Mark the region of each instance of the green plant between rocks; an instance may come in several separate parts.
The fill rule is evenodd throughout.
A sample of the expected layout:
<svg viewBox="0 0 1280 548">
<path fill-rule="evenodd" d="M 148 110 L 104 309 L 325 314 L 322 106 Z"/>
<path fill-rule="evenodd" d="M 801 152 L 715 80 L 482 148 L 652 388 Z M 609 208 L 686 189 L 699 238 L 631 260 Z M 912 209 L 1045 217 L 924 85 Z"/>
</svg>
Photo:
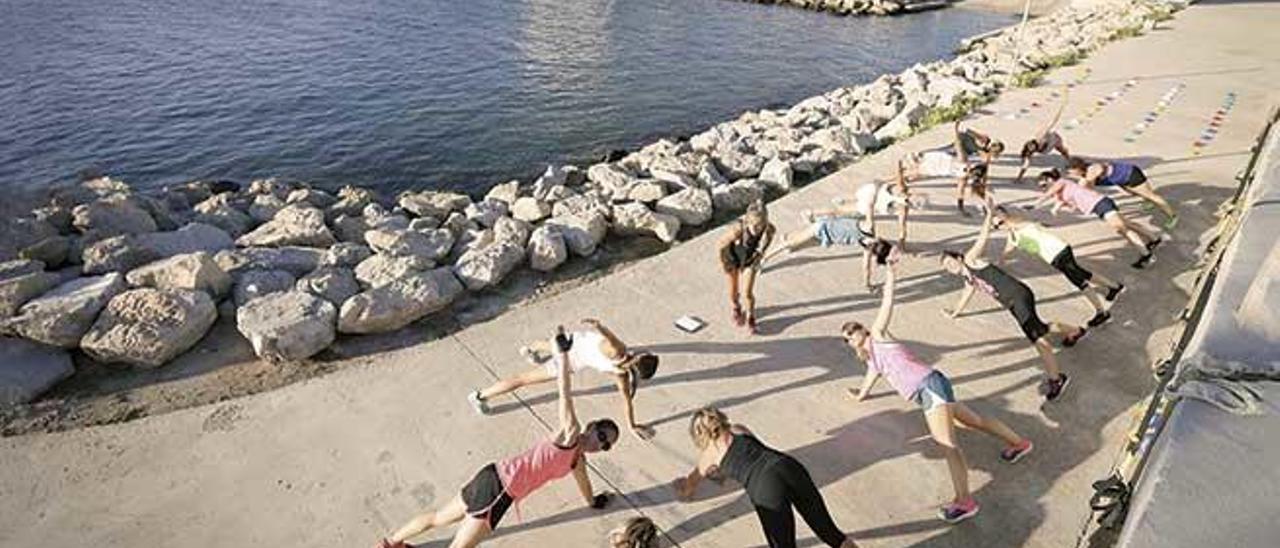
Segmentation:
<svg viewBox="0 0 1280 548">
<path fill-rule="evenodd" d="M 1018 88 L 1028 88 L 1035 87 L 1042 80 L 1045 75 L 1046 71 L 1042 69 L 1034 69 L 1036 70 L 1024 71 L 1016 74 L 1013 79 L 1012 86 Z"/>
<path fill-rule="evenodd" d="M 911 131 L 912 136 L 936 126 L 953 122 L 962 119 L 982 105 L 992 102 L 996 98 L 991 95 L 965 95 L 954 100 L 950 106 L 944 107 L 932 107 Z"/>
</svg>

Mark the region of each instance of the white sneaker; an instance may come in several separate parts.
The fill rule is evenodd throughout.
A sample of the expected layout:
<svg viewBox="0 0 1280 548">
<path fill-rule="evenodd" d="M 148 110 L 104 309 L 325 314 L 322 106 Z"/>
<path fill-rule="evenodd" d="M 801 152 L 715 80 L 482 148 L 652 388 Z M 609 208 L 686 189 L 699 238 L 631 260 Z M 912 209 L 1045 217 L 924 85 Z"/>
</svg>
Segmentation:
<svg viewBox="0 0 1280 548">
<path fill-rule="evenodd" d="M 467 395 L 467 400 L 478 414 L 483 415 L 487 415 L 490 413 L 490 409 L 486 401 L 480 397 L 480 391 L 473 391 Z"/>
</svg>

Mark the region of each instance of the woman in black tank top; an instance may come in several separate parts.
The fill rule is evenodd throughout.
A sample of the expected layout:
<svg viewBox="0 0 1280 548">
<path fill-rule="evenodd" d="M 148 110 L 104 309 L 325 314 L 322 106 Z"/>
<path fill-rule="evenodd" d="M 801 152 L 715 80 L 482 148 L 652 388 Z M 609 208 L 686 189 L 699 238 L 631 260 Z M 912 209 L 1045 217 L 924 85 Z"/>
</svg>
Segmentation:
<svg viewBox="0 0 1280 548">
<path fill-rule="evenodd" d="M 834 523 L 817 488 L 803 465 L 790 456 L 765 445 L 743 426 L 730 424 L 724 414 L 713 408 L 704 408 L 695 413 L 690 424 L 690 434 L 700 451 L 698 465 L 688 475 L 675 480 L 674 487 L 679 499 L 688 500 L 703 477 L 718 472 L 737 481 L 743 485 L 756 511 L 770 548 L 795 548 L 796 542 L 794 508 L 822 541 L 831 548 L 852 548 L 856 546 Z"/>
<path fill-rule="evenodd" d="M 942 310 L 949 318 L 956 319 L 968 304 L 975 292 L 979 290 L 995 299 L 1011 313 L 1026 337 L 1039 353 L 1046 376 L 1038 389 L 1048 401 L 1056 400 L 1068 383 L 1068 377 L 1061 372 L 1048 337 L 1051 333 L 1062 336 L 1062 345 L 1068 347 L 1073 346 L 1086 332 L 1085 328 L 1058 322 L 1044 322 L 1038 315 L 1035 295 L 1027 285 L 983 258 L 985 248 L 992 226 L 994 204 L 989 202 L 987 206 L 987 213 L 977 239 L 965 255 L 951 251 L 944 252 L 941 258 L 943 269 L 966 280 L 966 286 L 955 308 Z"/>
<path fill-rule="evenodd" d="M 728 278 L 729 296 L 733 319 L 736 325 L 748 327 L 753 333 L 756 325 L 754 287 L 762 257 L 771 243 L 776 230 L 768 220 L 767 211 L 762 201 L 757 201 L 751 205 L 738 223 L 727 232 L 720 242 L 718 254 L 722 268 Z M 740 286 L 742 287 L 746 303 L 745 313 L 739 301 Z"/>
</svg>

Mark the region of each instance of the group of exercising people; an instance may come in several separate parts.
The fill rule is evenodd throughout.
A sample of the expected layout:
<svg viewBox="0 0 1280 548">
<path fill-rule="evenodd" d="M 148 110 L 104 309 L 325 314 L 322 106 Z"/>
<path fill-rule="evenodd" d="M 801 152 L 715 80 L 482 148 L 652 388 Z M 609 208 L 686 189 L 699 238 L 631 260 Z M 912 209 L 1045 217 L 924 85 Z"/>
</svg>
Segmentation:
<svg viewBox="0 0 1280 548">
<path fill-rule="evenodd" d="M 987 181 L 991 166 L 1005 148 L 998 140 L 956 123 L 953 146 L 909 155 L 898 162 L 895 181 L 860 184 L 850 200 L 838 200 L 832 209 L 803 212 L 805 226 L 773 243 L 778 234 L 763 201 L 754 202 L 718 243 L 718 259 L 727 278 L 731 321 L 754 335 L 757 321 L 754 285 L 764 263 L 812 245 L 861 247 L 864 289 L 880 292 L 880 307 L 871 325 L 850 321 L 840 327 L 841 339 L 868 368 L 860 388 L 850 391 L 858 402 L 867 397 L 882 378 L 903 398 L 921 407 L 931 437 L 943 448 L 955 495 L 937 514 L 949 524 L 976 516 L 980 506 L 969 489 L 967 460 L 955 437 L 957 423 L 993 436 L 1004 443 L 999 459 L 1014 464 L 1031 452 L 1034 444 L 999 420 L 981 416 L 956 398 L 950 379 L 913 354 L 912 343 L 891 336 L 898 265 L 906 250 L 909 211 L 929 207 L 924 196 L 911 190 L 910 183 L 928 177 L 954 177 L 958 210 L 968 218 L 964 199 L 977 196 L 983 215 L 977 238 L 965 252 L 947 250 L 940 253 L 941 269 L 965 281 L 957 304 L 942 313 L 958 319 L 977 291 L 992 297 L 1008 311 L 1040 357 L 1044 376 L 1038 391 L 1049 402 L 1059 399 L 1071 379 L 1059 369 L 1053 343 L 1073 347 L 1087 332 L 1111 319 L 1106 303 L 1114 302 L 1126 287 L 1083 266 L 1069 243 L 1043 224 L 997 203 Z M 591 370 L 611 376 L 617 388 L 628 430 L 640 440 L 652 439 L 654 428 L 636 421 L 633 400 L 641 383 L 656 375 L 659 357 L 630 347 L 599 320 L 586 319 L 573 331 L 559 326 L 553 336 L 519 349 L 532 369 L 467 395 L 476 412 L 489 415 L 491 399 L 529 385 L 555 382 L 558 390 L 559 430 L 520 454 L 485 465 L 444 507 L 421 514 L 377 543 L 380 548 L 402 548 L 407 540 L 431 529 L 461 522 L 450 547 L 473 547 L 492 534 L 507 511 L 547 482 L 572 474 L 585 506 L 603 510 L 613 501 L 609 493 L 595 493 L 586 469 L 588 455 L 608 451 L 620 441 L 620 425 L 608 418 L 581 424 L 573 404 L 572 381 L 575 372 Z M 733 479 L 744 487 L 771 548 L 796 547 L 795 511 L 826 546 L 852 548 L 856 543 L 836 525 L 805 466 L 790 455 L 767 446 L 749 427 L 731 422 L 722 411 L 709 407 L 694 411 L 688 430 L 697 454 L 694 469 L 670 484 L 676 500 L 688 501 L 704 478 Z M 1098 187 L 1114 186 L 1149 201 L 1166 215 L 1166 231 L 1178 221 L 1173 208 L 1156 193 L 1140 167 L 1123 161 L 1087 161 L 1071 155 L 1054 127 L 1062 111 L 1021 148 L 1020 182 L 1035 155 L 1057 152 L 1066 160 L 1066 170 L 1050 169 L 1038 174 L 1041 197 L 1025 209 L 1053 201 L 1055 214 L 1064 208 L 1098 217 L 1140 251 L 1132 267 L 1141 270 L 1152 263 L 1160 237 L 1141 230 L 1122 215 L 1112 198 L 1099 194 Z M 1041 319 L 1032 288 L 1002 268 L 1004 259 L 1017 249 L 1057 269 L 1090 303 L 1095 314 L 1082 326 Z M 636 516 L 609 533 L 605 542 L 612 548 L 656 548 L 659 544 L 659 531 L 650 519 Z M 897 216 L 897 240 L 892 242 L 876 234 L 877 215 Z M 1005 232 L 1006 246 L 992 261 L 984 253 L 993 230 Z M 878 288 L 871 283 L 874 269 L 883 270 L 884 282 Z"/>
</svg>

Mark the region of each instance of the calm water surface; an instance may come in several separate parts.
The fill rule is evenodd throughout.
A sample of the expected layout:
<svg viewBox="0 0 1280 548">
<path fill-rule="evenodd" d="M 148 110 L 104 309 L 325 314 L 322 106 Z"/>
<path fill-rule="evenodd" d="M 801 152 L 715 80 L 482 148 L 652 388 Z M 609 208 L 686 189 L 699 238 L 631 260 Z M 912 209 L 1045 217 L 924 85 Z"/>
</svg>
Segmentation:
<svg viewBox="0 0 1280 548">
<path fill-rule="evenodd" d="M 726 0 L 197 0 L 0 0 L 0 186 L 38 186 L 72 179 L 77 171 L 93 167 L 138 185 L 152 186 L 198 178 L 288 177 L 325 185 L 362 184 L 386 188 L 447 187 L 475 191 L 513 177 L 530 177 L 548 162 L 584 162 L 611 148 L 631 148 L 667 135 L 694 132 L 753 108 L 785 105 L 815 94 L 949 54 L 959 39 L 1005 24 L 1004 16 L 953 9 L 903 17 L 854 19 Z"/>
</svg>

